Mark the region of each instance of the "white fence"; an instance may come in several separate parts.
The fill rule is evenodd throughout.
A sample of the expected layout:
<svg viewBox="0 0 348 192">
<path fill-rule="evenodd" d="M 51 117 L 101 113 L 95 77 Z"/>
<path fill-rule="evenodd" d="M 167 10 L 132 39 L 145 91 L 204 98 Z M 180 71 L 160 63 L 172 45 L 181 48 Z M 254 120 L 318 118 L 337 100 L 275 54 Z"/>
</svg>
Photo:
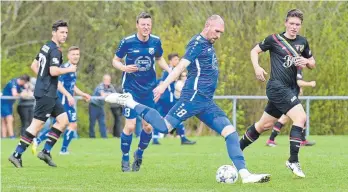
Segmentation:
<svg viewBox="0 0 348 192">
<path fill-rule="evenodd" d="M 231 95 L 227 96 L 214 96 L 214 99 L 219 100 L 231 100 L 233 105 L 232 114 L 233 124 L 236 128 L 237 122 L 237 108 L 238 100 L 267 100 L 267 96 L 250 96 L 234 95 Z M 348 100 L 348 96 L 300 96 L 299 99 L 304 101 L 305 99 L 306 103 L 306 107 L 305 107 L 307 115 L 306 130 L 306 135 L 308 136 L 310 132 L 310 102 L 313 100 Z M 19 97 L 5 96 L 1 96 L 0 98 L 3 99 L 19 99 Z M 103 99 L 103 97 L 98 97 L 94 96 L 91 98 L 96 99 Z M 78 100 L 82 99 L 82 97 L 78 96 L 74 98 Z"/>
</svg>

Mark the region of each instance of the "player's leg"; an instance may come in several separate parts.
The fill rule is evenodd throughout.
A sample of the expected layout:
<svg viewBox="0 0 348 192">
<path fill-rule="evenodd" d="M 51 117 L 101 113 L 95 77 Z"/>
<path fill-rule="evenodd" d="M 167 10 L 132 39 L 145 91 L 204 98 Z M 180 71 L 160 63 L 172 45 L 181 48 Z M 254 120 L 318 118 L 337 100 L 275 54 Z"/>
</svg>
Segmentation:
<svg viewBox="0 0 348 192">
<path fill-rule="evenodd" d="M 90 103 L 89 106 L 89 136 L 90 138 L 94 138 L 96 137 L 95 134 L 95 126 L 97 118 L 97 108 L 99 107 L 95 106 L 93 105 L 95 104 Z"/>
<path fill-rule="evenodd" d="M 143 128 L 140 135 L 140 140 L 138 145 L 138 149 L 134 152 L 134 161 L 132 165 L 132 170 L 135 171 L 139 171 L 140 167 L 142 163 L 143 155 L 144 151 L 148 146 L 152 138 L 152 127 L 150 124 L 143 120 L 142 122 L 143 124 Z"/>
<path fill-rule="evenodd" d="M 22 162 L 21 158 L 22 154 L 26 151 L 27 148 L 32 142 L 35 137 L 39 132 L 42 128 L 49 115 L 51 114 L 55 105 L 55 101 L 53 98 L 45 97 L 46 96 L 36 99 L 36 103 L 34 111 L 34 117 L 31 123 L 24 133 L 21 137 L 20 141 L 16 148 L 14 153 L 9 157 L 9 161 L 17 167 L 17 168 L 22 167 Z"/>
<path fill-rule="evenodd" d="M 132 135 L 135 129 L 136 125 L 136 115 L 133 115 L 133 113 L 131 117 L 128 111 L 130 109 L 124 108 L 125 112 L 124 114 L 126 118 L 125 121 L 125 126 L 121 134 L 121 147 L 122 155 L 121 168 L 123 172 L 129 172 L 131 171 L 130 167 L 129 158 L 129 154 L 132 141 L 133 135 Z"/>
<path fill-rule="evenodd" d="M 282 128 L 290 119 L 288 116 L 284 115 L 283 114 L 273 126 L 272 132 L 269 139 L 266 143 L 266 145 L 271 147 L 275 147 L 276 145 L 275 141 L 274 141 L 276 136 L 279 134 Z"/>
<path fill-rule="evenodd" d="M 7 136 L 7 126 L 6 121 L 4 117 L 1 117 L 1 126 L 2 124 L 1 129 L 1 134 L 2 132 L 1 136 L 2 138 L 6 138 Z"/>
<path fill-rule="evenodd" d="M 100 108 L 99 111 L 98 122 L 100 134 L 102 138 L 106 139 L 107 137 L 106 125 L 105 120 L 105 113 L 104 108 Z"/>
<path fill-rule="evenodd" d="M 55 104 L 51 114 L 52 117 L 55 117 L 56 121 L 52 126 L 48 134 L 48 138 L 46 142 L 42 151 L 38 153 L 37 157 L 41 160 L 42 160 L 49 165 L 49 166 L 56 167 L 56 165 L 53 161 L 50 153 L 53 147 L 56 143 L 60 136 L 64 131 L 69 122 L 67 114 L 65 111 L 63 106 L 59 100 L 60 99 L 56 99 L 54 100 Z"/>
<path fill-rule="evenodd" d="M 158 130 L 160 132 L 166 134 L 173 128 L 171 127 L 167 127 L 167 123 L 166 122 L 158 112 L 154 109 L 138 103 L 138 102 L 134 101 L 131 94 L 127 93 L 123 94 L 114 93 L 109 95 L 105 98 L 105 101 L 111 103 L 116 103 L 125 106 L 130 109 L 133 109 L 137 115 L 141 116 L 145 121 L 152 125 L 153 128 Z"/>
<path fill-rule="evenodd" d="M 267 182 L 271 179 L 269 174 L 251 174 L 246 168 L 246 166 L 243 153 L 239 145 L 239 139 L 238 134 L 235 128 L 234 128 L 225 114 L 216 104 L 211 101 L 209 106 L 203 111 L 196 116 L 209 127 L 224 137 L 225 139 L 227 151 L 230 158 L 233 163 L 241 176 L 243 183 L 258 183 Z"/>
<path fill-rule="evenodd" d="M 184 145 L 192 145 L 196 144 L 196 141 L 192 141 L 188 139 L 187 138 L 185 132 L 185 127 L 183 122 L 181 123 L 176 127 L 176 131 L 177 135 L 179 135 L 181 140 L 181 144 Z"/>
<path fill-rule="evenodd" d="M 271 129 L 277 119 L 281 117 L 282 113 L 269 101 L 262 116 L 259 121 L 258 121 L 249 127 L 243 136 L 240 140 L 240 146 L 243 151 L 247 146 L 248 146 L 257 140 L 262 133 L 267 130 Z"/>
<path fill-rule="evenodd" d="M 11 106 L 13 105 L 9 106 L 9 115 L 8 115 L 5 117 L 7 125 L 7 129 L 9 138 L 13 139 L 15 138 L 13 128 L 14 119 L 13 116 L 13 106 Z"/>
<path fill-rule="evenodd" d="M 300 166 L 298 155 L 299 154 L 300 146 L 301 142 L 305 140 L 305 138 L 303 132 L 305 132 L 306 113 L 305 112 L 302 106 L 298 100 L 298 104 L 290 109 L 286 114 L 290 117 L 293 122 L 290 133 L 290 156 L 286 164 L 289 169 L 291 169 L 294 174 L 300 177 L 305 177 L 305 176 Z"/>
<path fill-rule="evenodd" d="M 67 155 L 69 154 L 68 147 L 71 141 L 74 137 L 74 133 L 77 129 L 77 122 L 76 124 L 77 118 L 76 112 L 74 108 L 75 107 L 69 107 L 68 110 L 66 105 L 65 108 L 67 112 L 69 123 L 69 124 L 66 131 L 64 132 L 63 141 L 63 143 L 60 152 L 61 155 Z"/>
<path fill-rule="evenodd" d="M 47 119 L 43 127 L 42 131 L 38 134 L 40 136 L 35 137 L 32 144 L 32 152 L 35 156 L 37 154 L 37 150 L 38 146 L 42 143 L 41 142 L 47 139 L 49 131 L 50 131 L 51 125 L 53 125 L 55 123 L 55 119 L 54 119 L 50 117 L 50 118 Z"/>
</svg>

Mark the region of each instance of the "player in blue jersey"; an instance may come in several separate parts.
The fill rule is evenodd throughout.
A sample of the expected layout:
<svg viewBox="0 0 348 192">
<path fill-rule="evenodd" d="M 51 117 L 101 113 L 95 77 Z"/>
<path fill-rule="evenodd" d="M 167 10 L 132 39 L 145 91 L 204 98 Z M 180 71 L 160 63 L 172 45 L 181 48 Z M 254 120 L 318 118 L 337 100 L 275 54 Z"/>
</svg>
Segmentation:
<svg viewBox="0 0 348 192">
<path fill-rule="evenodd" d="M 15 101 L 15 99 L 1 99 L 1 119 L 2 133 L 1 137 L 6 139 L 7 135 L 7 132 L 10 138 L 15 138 L 13 130 L 13 120 L 14 122 L 13 113 L 13 105 Z M 18 78 L 14 78 L 9 81 L 6 85 L 3 90 L 3 96 L 19 96 L 23 89 L 24 91 L 24 86 L 28 81 L 29 83 L 30 77 L 27 75 L 23 75 Z"/>
<path fill-rule="evenodd" d="M 157 111 L 133 100 L 131 93 L 120 94 L 114 93 L 104 99 L 108 102 L 116 103 L 127 106 L 132 109 L 155 128 L 161 132 L 166 133 L 176 127 L 188 118 L 195 116 L 211 128 L 220 134 L 225 138 L 227 150 L 230 158 L 241 176 L 243 183 L 249 183 L 266 182 L 270 180 L 270 174 L 251 174 L 246 168 L 244 157 L 240 148 L 238 134 L 223 111 L 214 103 L 213 96 L 217 86 L 218 76 L 218 62 L 213 44 L 218 39 L 224 31 L 224 21 L 219 15 L 212 15 L 207 20 L 204 28 L 201 33 L 196 35 L 191 39 L 186 48 L 186 52 L 176 68 L 171 72 L 164 82 L 154 89 L 154 100 L 158 100 L 165 90 L 173 81 L 175 81 L 186 67 L 188 71 L 188 77 L 186 81 L 179 100 L 169 112 L 164 119 L 160 115 Z"/>
<path fill-rule="evenodd" d="M 64 108 L 64 109 L 68 116 L 69 122 L 67 129 L 64 134 L 63 142 L 60 153 L 62 155 L 68 155 L 69 153 L 67 149 L 77 129 L 77 118 L 76 111 L 74 105 L 75 105 L 75 101 L 73 97 L 75 92 L 78 95 L 83 97 L 87 101 L 89 101 L 91 96 L 88 94 L 83 92 L 76 86 L 76 82 L 77 76 L 76 72 L 67 73 L 59 76 L 58 89 L 58 96 L 60 101 Z M 68 50 L 68 62 L 62 65 L 61 64 L 61 68 L 67 68 L 73 65 L 77 65 L 79 61 L 80 57 L 80 51 L 79 47 L 75 46 L 71 46 Z M 45 133 L 41 134 L 41 136 L 33 141 L 32 151 L 35 155 L 38 146 L 43 140 L 47 139 L 48 135 L 48 129 Z"/>
<path fill-rule="evenodd" d="M 152 108 L 155 106 L 153 99 L 152 91 L 156 85 L 155 60 L 165 71 L 170 71 L 170 70 L 166 62 L 162 56 L 163 52 L 161 41 L 159 37 L 151 34 L 152 24 L 152 19 L 150 14 L 143 12 L 137 16 L 136 23 L 137 33 L 122 39 L 115 53 L 113 60 L 113 66 L 123 72 L 122 86 L 124 90 L 124 92 L 132 94 L 137 102 Z M 122 171 L 127 172 L 131 171 L 129 161 L 129 153 L 132 140 L 132 134 L 135 130 L 137 113 L 132 109 L 126 106 L 123 113 L 126 118 L 124 130 L 121 135 L 121 148 L 123 155 L 121 165 Z M 132 165 L 132 171 L 139 171 L 141 165 L 144 150 L 148 147 L 152 137 L 152 127 L 143 120 L 143 129 L 140 135 L 140 140 L 137 151 L 134 154 L 134 161 Z M 121 62 L 122 58 L 126 58 L 124 64 Z"/>
<path fill-rule="evenodd" d="M 157 108 L 156 108 L 163 117 L 165 117 L 168 113 L 170 109 L 174 106 L 177 100 L 177 99 L 174 94 L 176 89 L 175 86 L 176 82 L 172 82 L 168 87 L 159 100 L 156 104 Z M 184 145 L 192 145 L 196 143 L 195 141 L 190 141 L 190 140 L 186 138 L 185 132 L 185 128 L 183 123 L 181 123 L 176 129 L 177 135 L 179 135 L 181 140 L 181 144 Z M 176 67 L 179 62 L 180 59 L 178 54 L 176 53 L 172 53 L 168 55 L 169 66 L 173 71 L 174 67 Z M 153 144 L 158 145 L 160 144 L 158 140 L 159 136 L 159 132 L 157 130 L 153 130 Z M 160 83 L 164 81 L 167 77 L 170 74 L 166 71 L 163 71 L 161 79 L 160 78 Z"/>
</svg>

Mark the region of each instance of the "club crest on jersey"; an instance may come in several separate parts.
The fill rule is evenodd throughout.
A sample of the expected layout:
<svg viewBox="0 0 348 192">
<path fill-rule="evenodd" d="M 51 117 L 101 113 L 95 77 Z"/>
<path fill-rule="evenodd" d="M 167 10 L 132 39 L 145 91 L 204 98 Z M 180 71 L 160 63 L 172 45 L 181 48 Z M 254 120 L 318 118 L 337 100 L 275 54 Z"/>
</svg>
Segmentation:
<svg viewBox="0 0 348 192">
<path fill-rule="evenodd" d="M 295 65 L 296 57 L 291 57 L 293 56 L 286 55 L 283 59 L 286 61 L 283 63 L 283 67 L 288 68 L 292 66 L 293 65 Z"/>
<path fill-rule="evenodd" d="M 59 60 L 56 58 L 52 58 L 53 65 L 54 64 L 59 64 Z"/>
<path fill-rule="evenodd" d="M 304 48 L 304 45 L 295 45 L 296 49 L 300 52 L 303 52 Z"/>
<path fill-rule="evenodd" d="M 149 52 L 152 56 L 153 55 L 155 51 L 154 48 L 149 48 Z"/>
</svg>

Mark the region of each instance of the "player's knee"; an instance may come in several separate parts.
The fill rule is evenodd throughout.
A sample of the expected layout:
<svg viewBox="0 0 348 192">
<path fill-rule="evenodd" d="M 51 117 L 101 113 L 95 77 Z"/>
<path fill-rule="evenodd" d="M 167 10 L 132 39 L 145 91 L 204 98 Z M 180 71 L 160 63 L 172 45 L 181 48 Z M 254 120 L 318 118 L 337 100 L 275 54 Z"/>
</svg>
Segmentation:
<svg viewBox="0 0 348 192">
<path fill-rule="evenodd" d="M 152 127 L 150 124 L 143 120 L 142 123 L 143 121 L 143 130 L 147 133 L 151 133 L 153 128 Z"/>
<path fill-rule="evenodd" d="M 269 130 L 273 128 L 274 122 L 272 121 L 261 121 L 263 120 L 256 122 L 255 124 L 255 128 L 257 131 L 257 132 L 261 133 L 265 131 Z"/>
<path fill-rule="evenodd" d="M 293 119 L 293 124 L 297 125 L 301 127 L 304 127 L 306 123 L 307 116 L 304 112 L 304 114 L 300 114 Z"/>
<path fill-rule="evenodd" d="M 55 127 L 55 128 L 60 130 L 62 131 L 68 126 L 69 122 L 69 121 L 68 117 L 66 113 L 63 113 L 59 115 L 56 118 L 56 123 L 52 126 Z"/>
<path fill-rule="evenodd" d="M 227 117 L 223 116 L 218 117 L 214 118 L 212 126 L 213 130 L 214 130 L 224 137 L 236 131 L 236 130 L 232 125 Z"/>
<path fill-rule="evenodd" d="M 72 130 L 76 130 L 77 128 L 77 123 L 75 122 L 71 122 L 73 123 L 69 123 L 68 127 Z"/>
<path fill-rule="evenodd" d="M 126 119 L 124 130 L 124 132 L 129 134 L 133 133 L 136 127 L 136 119 L 132 120 L 134 119 Z"/>
</svg>

